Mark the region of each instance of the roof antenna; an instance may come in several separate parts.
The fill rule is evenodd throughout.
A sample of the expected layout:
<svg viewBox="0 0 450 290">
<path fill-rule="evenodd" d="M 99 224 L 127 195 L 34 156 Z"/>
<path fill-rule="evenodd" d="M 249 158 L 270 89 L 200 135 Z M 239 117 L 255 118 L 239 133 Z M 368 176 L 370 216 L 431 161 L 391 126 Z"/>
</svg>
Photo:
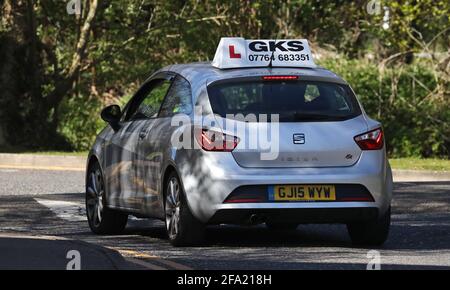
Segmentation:
<svg viewBox="0 0 450 290">
<path fill-rule="evenodd" d="M 272 56 L 271 54 L 269 65 L 268 63 L 268 68 L 271 68 L 269 69 L 273 68 L 273 64 L 272 64 L 273 62 L 275 51 L 276 50 L 272 51 Z M 275 42 L 277 42 L 277 40 L 279 37 L 280 32 L 279 31 L 276 37 Z"/>
<path fill-rule="evenodd" d="M 272 64 L 274 57 L 274 55 L 275 51 L 272 51 L 272 53 L 269 64 L 268 65 L 269 68 L 273 68 Z"/>
</svg>

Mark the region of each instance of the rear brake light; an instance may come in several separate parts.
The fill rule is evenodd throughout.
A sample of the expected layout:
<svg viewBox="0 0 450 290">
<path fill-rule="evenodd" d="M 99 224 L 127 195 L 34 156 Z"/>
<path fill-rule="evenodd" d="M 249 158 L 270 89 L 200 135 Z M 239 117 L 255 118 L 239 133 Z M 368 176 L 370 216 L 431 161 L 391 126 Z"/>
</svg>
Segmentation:
<svg viewBox="0 0 450 290">
<path fill-rule="evenodd" d="M 227 135 L 216 131 L 205 129 L 201 129 L 196 136 L 197 141 L 202 148 L 206 151 L 215 151 L 230 152 L 235 149 L 239 142 L 239 138 L 234 136 Z"/>
<path fill-rule="evenodd" d="M 284 76 L 280 75 L 278 76 L 264 76 L 261 78 L 265 81 L 282 81 L 297 80 L 300 78 L 297 76 Z"/>
<path fill-rule="evenodd" d="M 383 148 L 384 144 L 384 136 L 383 132 L 381 128 L 376 129 L 357 136 L 354 139 L 355 141 L 362 150 L 379 150 Z"/>
</svg>

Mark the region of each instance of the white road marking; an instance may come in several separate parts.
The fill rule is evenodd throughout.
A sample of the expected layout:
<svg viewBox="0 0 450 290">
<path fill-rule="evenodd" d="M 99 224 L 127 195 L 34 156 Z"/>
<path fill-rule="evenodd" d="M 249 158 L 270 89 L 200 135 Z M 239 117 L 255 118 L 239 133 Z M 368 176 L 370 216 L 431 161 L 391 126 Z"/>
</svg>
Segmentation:
<svg viewBox="0 0 450 290">
<path fill-rule="evenodd" d="M 70 202 L 66 201 L 54 200 L 41 199 L 35 198 L 38 203 L 47 207 L 53 212 L 60 218 L 69 221 L 85 221 L 87 220 L 86 216 L 85 205 L 84 203 L 76 202 Z"/>
<path fill-rule="evenodd" d="M 20 170 L 12 169 L 0 169 L 0 172 L 3 173 L 15 173 L 19 171 Z"/>
<path fill-rule="evenodd" d="M 60 218 L 71 222 L 86 221 L 86 217 L 85 204 L 81 202 L 73 202 L 57 200 L 53 200 L 34 198 L 34 200 L 48 208 Z M 162 258 L 158 256 L 155 256 L 141 252 L 129 250 L 124 250 L 111 247 L 109 248 L 116 250 L 130 262 L 137 264 L 147 269 L 156 270 L 165 270 L 167 269 L 144 260 L 154 261 L 174 269 L 183 270 L 193 270 L 190 267 L 171 261 Z M 135 220 L 145 220 L 143 219 L 139 219 L 131 215 L 128 219 Z"/>
<path fill-rule="evenodd" d="M 69 221 L 87 221 L 85 205 L 83 202 L 73 202 L 57 200 L 50 200 L 46 199 L 34 198 L 37 202 L 44 206 L 48 208 L 53 212 L 60 218 Z M 147 220 L 145 219 L 141 219 L 130 215 L 128 219 L 136 221 Z"/>
<path fill-rule="evenodd" d="M 27 227 L 21 226 L 2 226 L 1 229 L 2 232 L 28 232 L 31 230 Z"/>
</svg>

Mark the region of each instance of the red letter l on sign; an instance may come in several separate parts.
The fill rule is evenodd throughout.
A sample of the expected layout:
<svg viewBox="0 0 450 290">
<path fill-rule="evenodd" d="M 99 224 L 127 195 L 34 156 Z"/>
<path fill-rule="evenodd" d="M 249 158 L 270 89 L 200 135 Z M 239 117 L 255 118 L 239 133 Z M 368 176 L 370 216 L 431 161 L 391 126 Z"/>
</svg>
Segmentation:
<svg viewBox="0 0 450 290">
<path fill-rule="evenodd" d="M 237 53 L 236 54 L 234 45 L 229 45 L 229 51 L 230 57 L 231 59 L 236 58 L 241 58 L 241 54 L 239 53 Z"/>
</svg>

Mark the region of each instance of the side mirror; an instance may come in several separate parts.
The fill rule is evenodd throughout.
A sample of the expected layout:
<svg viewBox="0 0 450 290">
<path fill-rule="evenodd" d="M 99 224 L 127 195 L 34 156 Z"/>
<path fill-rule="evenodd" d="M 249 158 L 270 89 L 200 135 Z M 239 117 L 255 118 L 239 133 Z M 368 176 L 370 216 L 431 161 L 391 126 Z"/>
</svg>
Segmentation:
<svg viewBox="0 0 450 290">
<path fill-rule="evenodd" d="M 116 130 L 119 128 L 119 122 L 122 114 L 121 111 L 120 107 L 117 105 L 111 105 L 109 106 L 104 108 L 101 112 L 101 118 L 105 121 L 110 124 L 113 129 Z"/>
</svg>

